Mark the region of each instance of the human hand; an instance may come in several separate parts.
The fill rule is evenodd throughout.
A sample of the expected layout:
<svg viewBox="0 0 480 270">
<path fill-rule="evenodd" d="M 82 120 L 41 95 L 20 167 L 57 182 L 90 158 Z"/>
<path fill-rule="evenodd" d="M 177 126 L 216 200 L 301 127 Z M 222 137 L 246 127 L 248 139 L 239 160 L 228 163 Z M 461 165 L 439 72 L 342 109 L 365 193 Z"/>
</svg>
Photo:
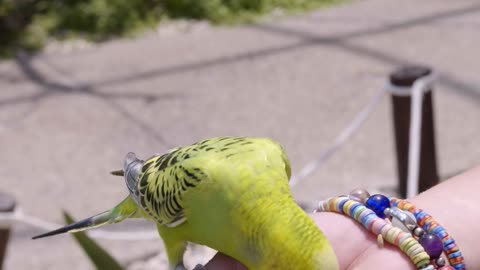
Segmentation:
<svg viewBox="0 0 480 270">
<path fill-rule="evenodd" d="M 480 242 L 479 231 L 470 225 L 480 223 L 480 210 L 478 206 L 478 190 L 480 190 L 480 166 L 479 166 L 440 184 L 410 200 L 420 208 L 424 209 L 446 228 L 461 248 L 469 269 L 480 269 L 480 256 L 478 256 L 478 242 Z M 312 217 L 322 232 L 327 236 L 337 256 L 341 270 L 387 269 L 394 270 L 414 270 L 415 268 L 407 256 L 402 253 L 399 248 L 395 247 L 388 243 L 383 247 L 379 247 L 376 238 L 355 221 L 345 216 L 334 213 L 314 213 Z M 205 266 L 209 270 L 217 270 L 221 269 L 232 270 L 245 270 L 246 268 L 231 258 L 222 254 L 218 254 Z"/>
</svg>

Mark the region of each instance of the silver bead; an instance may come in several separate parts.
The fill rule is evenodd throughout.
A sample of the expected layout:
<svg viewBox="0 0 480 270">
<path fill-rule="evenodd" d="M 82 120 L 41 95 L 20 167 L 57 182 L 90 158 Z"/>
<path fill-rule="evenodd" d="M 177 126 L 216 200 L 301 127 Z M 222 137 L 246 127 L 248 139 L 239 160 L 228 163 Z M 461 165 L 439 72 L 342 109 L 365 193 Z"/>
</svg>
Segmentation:
<svg viewBox="0 0 480 270">
<path fill-rule="evenodd" d="M 417 226 L 417 224 L 414 216 L 409 212 L 408 211 L 404 211 L 396 207 L 392 207 L 390 210 L 389 214 L 392 218 L 392 225 L 399 228 L 403 231 L 409 233 L 411 233 Z"/>
<path fill-rule="evenodd" d="M 413 234 L 418 237 L 420 237 L 424 235 L 425 233 L 425 232 L 422 228 L 418 227 L 417 227 L 413 230 Z"/>
<path fill-rule="evenodd" d="M 418 226 L 417 223 L 416 217 L 412 213 L 408 211 L 404 211 L 409 218 L 406 219 L 409 221 L 404 221 L 404 223 L 410 231 L 412 231 Z"/>
<path fill-rule="evenodd" d="M 385 216 L 390 217 L 391 215 L 391 208 L 385 208 L 384 212 Z"/>
<path fill-rule="evenodd" d="M 411 213 L 407 211 L 402 211 L 405 215 L 402 221 L 403 223 L 408 229 L 411 232 L 416 228 L 418 227 L 415 216 Z"/>
<path fill-rule="evenodd" d="M 365 204 L 366 201 L 370 196 L 369 192 L 367 190 L 359 188 L 356 188 L 350 192 L 348 197 L 352 200 L 356 201 L 360 203 Z"/>
<path fill-rule="evenodd" d="M 395 217 L 392 217 L 392 224 L 393 226 L 398 228 L 402 230 L 402 231 L 407 233 L 411 233 L 411 232 L 400 220 Z"/>
<path fill-rule="evenodd" d="M 440 257 L 436 259 L 435 264 L 439 267 L 445 266 L 446 262 L 446 260 L 442 257 Z"/>
</svg>

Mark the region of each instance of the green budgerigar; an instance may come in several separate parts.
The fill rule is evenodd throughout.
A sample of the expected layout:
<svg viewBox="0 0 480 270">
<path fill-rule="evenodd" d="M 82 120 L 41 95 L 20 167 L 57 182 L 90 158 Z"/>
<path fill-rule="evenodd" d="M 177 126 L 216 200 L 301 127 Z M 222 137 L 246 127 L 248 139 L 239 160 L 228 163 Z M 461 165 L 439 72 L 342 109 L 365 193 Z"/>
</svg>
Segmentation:
<svg viewBox="0 0 480 270">
<path fill-rule="evenodd" d="M 34 237 L 39 238 L 66 232 L 80 231 L 107 224 L 117 223 L 127 218 L 145 218 L 156 222 L 159 233 L 164 242 L 171 270 L 186 269 L 183 265 L 183 256 L 188 242 L 205 245 L 232 257 L 244 264 L 248 269 L 259 270 L 275 269 L 334 270 L 338 269 L 338 262 L 329 242 L 310 217 L 293 200 L 288 183 L 291 173 L 290 164 L 284 151 L 279 144 L 269 139 L 257 138 L 225 137 L 209 139 L 187 146 L 174 149 L 162 155 L 155 155 L 145 161 L 139 159 L 132 153 L 127 154 L 123 170 L 113 173 L 124 176 L 130 194 L 126 199 L 110 210 L 51 232 Z"/>
</svg>

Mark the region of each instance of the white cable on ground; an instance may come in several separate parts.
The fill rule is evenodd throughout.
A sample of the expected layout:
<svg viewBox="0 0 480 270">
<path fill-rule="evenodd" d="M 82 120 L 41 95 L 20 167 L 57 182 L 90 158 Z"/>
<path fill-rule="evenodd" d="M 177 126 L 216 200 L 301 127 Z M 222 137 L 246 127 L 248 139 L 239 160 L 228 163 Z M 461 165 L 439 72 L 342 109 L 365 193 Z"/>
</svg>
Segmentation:
<svg viewBox="0 0 480 270">
<path fill-rule="evenodd" d="M 311 161 L 300 170 L 298 174 L 292 176 L 290 182 L 291 187 L 295 186 L 300 181 L 309 176 L 328 160 L 349 138 L 356 132 L 367 119 L 377 106 L 386 92 L 383 89 L 378 92 L 365 108 L 356 115 L 352 122 L 335 138 L 334 143 L 325 149 L 319 154 L 317 158 Z"/>
<path fill-rule="evenodd" d="M 401 87 L 390 84 L 386 85 L 386 90 L 394 94 L 394 95 L 405 96 L 411 95 L 410 118 L 409 140 L 408 161 L 407 186 L 407 198 L 410 198 L 418 194 L 420 158 L 421 138 L 422 108 L 424 93 L 430 90 L 436 78 L 435 74 L 432 74 L 418 78 L 413 84 L 412 87 Z"/>
</svg>

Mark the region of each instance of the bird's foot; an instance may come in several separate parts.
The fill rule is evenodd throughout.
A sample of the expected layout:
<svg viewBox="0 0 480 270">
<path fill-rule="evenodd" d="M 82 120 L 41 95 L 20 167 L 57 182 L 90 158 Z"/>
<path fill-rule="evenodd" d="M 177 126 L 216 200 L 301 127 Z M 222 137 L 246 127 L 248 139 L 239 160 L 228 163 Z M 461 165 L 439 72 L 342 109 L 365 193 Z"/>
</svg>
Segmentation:
<svg viewBox="0 0 480 270">
<path fill-rule="evenodd" d="M 206 270 L 205 266 L 201 265 L 202 264 L 198 264 L 191 270 Z"/>
<path fill-rule="evenodd" d="M 183 264 L 180 264 L 176 265 L 174 269 L 172 270 L 187 270 Z"/>
</svg>

